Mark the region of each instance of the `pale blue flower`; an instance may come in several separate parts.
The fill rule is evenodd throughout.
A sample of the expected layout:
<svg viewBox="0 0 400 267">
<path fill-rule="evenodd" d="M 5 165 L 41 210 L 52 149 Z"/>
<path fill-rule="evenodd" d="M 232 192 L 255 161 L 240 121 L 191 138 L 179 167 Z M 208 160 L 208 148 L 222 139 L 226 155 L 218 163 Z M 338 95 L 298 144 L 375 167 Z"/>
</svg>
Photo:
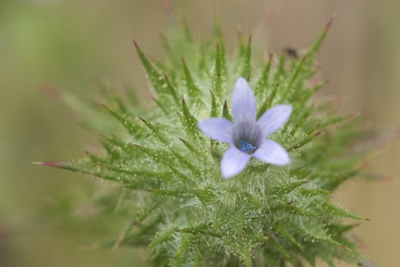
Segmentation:
<svg viewBox="0 0 400 267">
<path fill-rule="evenodd" d="M 256 101 L 253 92 L 248 83 L 245 79 L 239 78 L 235 84 L 232 99 L 232 110 L 234 121 L 233 123 L 225 118 L 211 118 L 201 121 L 198 125 L 202 132 L 213 139 L 231 144 L 223 155 L 221 163 L 222 176 L 225 178 L 230 178 L 240 173 L 246 166 L 251 158 L 254 157 L 262 161 L 270 164 L 282 166 L 290 163 L 290 159 L 286 150 L 280 145 L 274 141 L 266 138 L 285 124 L 289 117 L 292 111 L 292 105 L 279 105 L 274 107 L 267 111 L 256 122 Z"/>
</svg>

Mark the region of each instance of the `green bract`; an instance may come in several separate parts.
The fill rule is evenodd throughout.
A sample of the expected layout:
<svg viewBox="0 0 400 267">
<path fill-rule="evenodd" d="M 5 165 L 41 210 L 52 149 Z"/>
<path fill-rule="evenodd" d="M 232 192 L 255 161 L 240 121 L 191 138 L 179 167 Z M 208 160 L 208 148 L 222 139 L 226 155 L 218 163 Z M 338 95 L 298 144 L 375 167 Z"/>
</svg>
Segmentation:
<svg viewBox="0 0 400 267">
<path fill-rule="evenodd" d="M 263 52 L 253 51 L 250 37 L 247 42 L 240 36 L 236 54 L 227 55 L 219 21 L 216 22 L 214 37 L 201 41 L 194 40 L 186 24 L 172 29 L 170 36 L 163 41 L 166 59 L 160 62 L 150 61 L 136 42 L 134 43 L 154 94 L 154 105 L 142 106 L 130 90 L 124 97 L 104 91 L 104 103 L 91 111 L 90 126 L 104 135 L 102 139 L 103 154 L 89 154 L 87 158 L 73 163 L 42 163 L 92 175 L 119 184 L 131 192 L 125 197 L 142 208 L 134 210 L 134 217 L 123 233 L 113 241 L 104 243 L 110 246 L 143 246 L 149 248 L 149 265 L 157 266 L 316 266 L 319 259 L 334 267 L 336 259 L 357 263 L 365 261 L 348 234 L 357 224 L 344 224 L 340 218 L 366 219 L 336 206 L 331 200 L 332 192 L 345 181 L 356 178 L 360 171 L 359 166 L 360 155 L 350 149 L 360 134 L 359 117 L 337 115 L 330 104 L 314 98 L 314 94 L 324 86 L 325 82 L 310 81 L 316 72 L 315 56 L 329 28 L 331 21 L 302 58 L 293 57 L 292 53 L 268 56 L 263 60 Z M 229 145 L 211 140 L 198 129 L 198 122 L 208 117 L 222 117 L 232 120 L 230 101 L 234 83 L 240 77 L 247 78 L 255 94 L 258 110 L 258 117 L 271 107 L 283 103 L 290 103 L 294 108 L 289 122 L 270 136 L 289 152 L 292 164 L 285 167 L 272 166 L 253 159 L 238 176 L 228 180 L 222 179 L 220 169 L 221 156 Z"/>
</svg>

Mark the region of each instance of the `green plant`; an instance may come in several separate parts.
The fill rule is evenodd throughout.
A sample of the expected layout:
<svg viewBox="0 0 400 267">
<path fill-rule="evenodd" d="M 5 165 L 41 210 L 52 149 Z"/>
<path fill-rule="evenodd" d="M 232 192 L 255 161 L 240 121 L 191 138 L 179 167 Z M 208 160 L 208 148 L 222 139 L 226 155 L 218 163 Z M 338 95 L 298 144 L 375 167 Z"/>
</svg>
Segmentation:
<svg viewBox="0 0 400 267">
<path fill-rule="evenodd" d="M 186 23 L 172 28 L 169 37 L 164 39 L 163 43 L 167 58 L 163 61 L 150 61 L 136 42 L 134 44 L 147 75 L 154 94 L 154 105 L 148 106 L 142 105 L 130 89 L 124 97 L 103 89 L 103 102 L 95 108 L 91 104 L 80 106 L 82 113 L 91 115 L 85 121 L 88 126 L 103 134 L 101 141 L 104 151 L 98 154 L 89 153 L 86 158 L 71 163 L 42 162 L 42 164 L 84 173 L 119 184 L 129 192 L 125 198 L 138 206 L 131 221 L 119 237 L 98 244 L 105 247 L 132 246 L 149 247 L 149 265 L 158 266 L 316 266 L 319 259 L 334 267 L 336 259 L 361 264 L 365 259 L 348 233 L 358 223 L 343 223 L 342 217 L 362 221 L 367 219 L 337 206 L 332 202 L 331 193 L 343 183 L 359 176 L 362 154 L 350 148 L 363 136 L 359 116 L 338 116 L 331 104 L 313 96 L 325 85 L 326 81 L 316 83 L 309 80 L 316 74 L 315 56 L 331 25 L 332 19 L 314 43 L 300 59 L 290 54 L 270 55 L 264 63 L 262 51 L 253 51 L 250 37 L 246 43 L 241 35 L 235 56 L 227 56 L 220 21 L 215 22 L 214 37 L 203 41 L 195 41 Z M 230 101 L 235 81 L 240 77 L 246 78 L 253 89 L 257 104 L 257 118 L 277 104 L 290 104 L 293 109 L 289 120 L 283 127 L 272 134 L 270 138 L 281 144 L 289 154 L 291 163 L 287 166 L 275 166 L 253 159 L 241 173 L 230 179 L 221 178 L 220 164 L 222 156 L 229 145 L 210 139 L 199 130 L 198 123 L 210 117 L 221 117 L 233 121 Z M 244 142 L 251 147 L 246 152 L 256 148 Z"/>
</svg>

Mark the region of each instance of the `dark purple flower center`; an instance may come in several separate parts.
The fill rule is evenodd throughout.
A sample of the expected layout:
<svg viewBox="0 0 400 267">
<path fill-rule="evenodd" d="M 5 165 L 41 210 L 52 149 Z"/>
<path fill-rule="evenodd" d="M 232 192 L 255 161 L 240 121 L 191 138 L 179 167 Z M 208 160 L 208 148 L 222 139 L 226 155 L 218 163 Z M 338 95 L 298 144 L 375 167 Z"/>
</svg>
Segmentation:
<svg viewBox="0 0 400 267">
<path fill-rule="evenodd" d="M 241 122 L 234 125 L 233 134 L 233 140 L 236 147 L 241 151 L 248 154 L 253 154 L 262 143 L 262 132 L 259 126 L 254 122 Z"/>
</svg>

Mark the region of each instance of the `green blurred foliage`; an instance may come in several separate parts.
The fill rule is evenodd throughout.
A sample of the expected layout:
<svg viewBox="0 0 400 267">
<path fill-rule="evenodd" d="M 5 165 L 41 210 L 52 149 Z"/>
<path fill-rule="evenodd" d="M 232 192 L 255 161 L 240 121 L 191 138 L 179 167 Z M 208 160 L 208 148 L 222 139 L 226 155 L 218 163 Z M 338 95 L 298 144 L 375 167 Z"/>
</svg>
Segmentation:
<svg viewBox="0 0 400 267">
<path fill-rule="evenodd" d="M 135 38 L 149 57 L 162 57 L 158 33 L 166 30 L 167 19 L 163 16 L 160 1 L 120 0 L 115 1 L 107 0 L 92 1 L 86 0 L 1 0 L 0 5 L 0 266 L 131 266 L 134 260 L 143 261 L 143 251 L 81 251 L 79 246 L 118 234 L 128 211 L 124 209 L 114 211 L 118 200 L 111 200 L 108 214 L 97 218 L 96 201 L 106 201 L 108 186 L 67 172 L 33 166 L 29 162 L 50 160 L 65 161 L 82 157 L 82 147 L 96 150 L 98 136 L 85 131 L 74 122 L 74 115 L 48 94 L 53 86 L 76 94 L 94 97 L 95 77 L 115 85 L 130 82 L 147 98 L 145 78 L 130 40 Z M 321 64 L 325 77 L 335 77 L 326 92 L 349 99 L 344 106 L 352 112 L 367 108 L 371 114 L 369 122 L 375 127 L 385 129 L 398 127 L 399 121 L 400 78 L 397 73 L 400 66 L 399 2 L 391 0 L 376 1 L 364 0 L 330 2 L 315 0 L 293 1 L 269 1 L 255 0 L 250 3 L 237 0 L 200 1 L 171 0 L 176 11 L 185 14 L 194 30 L 198 29 L 197 38 L 209 33 L 217 5 L 224 26 L 228 50 L 236 39 L 238 27 L 254 34 L 257 43 L 278 51 L 287 46 L 302 48 L 307 46 L 332 14 L 337 13 L 338 17 L 320 53 Z M 375 182 L 347 188 L 337 198 L 352 210 L 374 219 L 376 223 L 363 225 L 358 232 L 366 244 L 364 250 L 380 266 L 399 266 L 398 250 L 400 237 L 398 227 L 400 220 L 397 204 L 400 200 L 399 182 Z M 398 143 L 377 160 L 371 170 L 394 176 L 400 171 L 397 160 L 400 156 Z M 53 211 L 53 217 L 44 217 L 43 212 Z M 71 212 L 63 217 L 58 214 L 64 209 Z"/>
<path fill-rule="evenodd" d="M 76 3 L 40 1 L 10 1 L 1 3 L 0 16 L 0 52 L 1 92 L 0 103 L 2 110 L 0 117 L 1 150 L 0 227 L 0 248 L 0 266 L 70 266 L 78 263 L 87 266 L 97 266 L 100 261 L 108 265 L 125 266 L 133 261 L 125 259 L 139 257 L 131 253 L 127 254 L 122 251 L 106 254 L 100 251 L 82 253 L 79 246 L 99 239 L 98 233 L 116 233 L 112 227 L 119 225 L 117 215 L 113 213 L 114 208 L 110 208 L 110 217 L 97 217 L 96 201 L 104 201 L 108 194 L 99 198 L 99 189 L 91 180 L 38 168 L 29 163 L 33 161 L 55 159 L 64 160 L 83 156 L 81 147 L 96 146 L 98 137 L 87 133 L 74 123 L 74 115 L 57 101 L 55 86 L 82 96 L 87 95 L 95 85 L 94 78 L 112 76 L 113 68 L 119 68 L 113 53 L 104 53 L 109 49 L 111 34 L 104 35 L 105 22 L 98 19 L 88 19 L 88 16 L 100 17 L 103 10 L 90 10 L 91 6 L 86 3 L 87 9 L 82 5 L 78 9 Z M 109 205 L 116 205 L 117 200 L 111 200 Z M 93 224 L 99 219 L 103 224 Z M 84 15 L 88 11 L 95 13 Z"/>
</svg>

